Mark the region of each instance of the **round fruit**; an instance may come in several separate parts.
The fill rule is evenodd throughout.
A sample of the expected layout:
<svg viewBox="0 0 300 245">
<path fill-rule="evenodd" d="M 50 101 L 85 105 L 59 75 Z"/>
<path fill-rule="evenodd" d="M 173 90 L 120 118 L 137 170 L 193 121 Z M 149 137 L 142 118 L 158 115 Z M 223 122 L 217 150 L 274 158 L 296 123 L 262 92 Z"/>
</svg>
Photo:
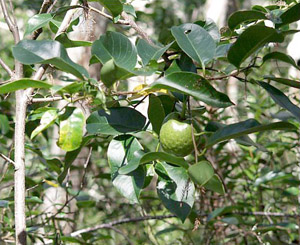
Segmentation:
<svg viewBox="0 0 300 245">
<path fill-rule="evenodd" d="M 172 113 L 165 119 L 160 131 L 160 142 L 162 147 L 165 152 L 173 154 L 178 156 L 183 157 L 189 154 L 193 151 L 194 147 L 192 136 L 192 131 L 193 129 L 190 123 L 180 120 L 180 117 L 178 113 Z M 195 129 L 193 133 L 196 133 Z"/>
</svg>

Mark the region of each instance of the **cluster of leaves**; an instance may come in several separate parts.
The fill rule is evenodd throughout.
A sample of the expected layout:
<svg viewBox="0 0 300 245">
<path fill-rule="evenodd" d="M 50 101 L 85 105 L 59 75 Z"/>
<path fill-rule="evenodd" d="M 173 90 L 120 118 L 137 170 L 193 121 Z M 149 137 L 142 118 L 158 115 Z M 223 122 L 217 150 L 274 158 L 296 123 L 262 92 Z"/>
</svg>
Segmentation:
<svg viewBox="0 0 300 245">
<path fill-rule="evenodd" d="M 263 74 L 263 69 L 272 59 L 299 69 L 293 58 L 271 47 L 271 43 L 283 43 L 287 36 L 298 31 L 290 28 L 290 24 L 300 19 L 300 3 L 293 3 L 285 7 L 274 5 L 266 7 L 254 6 L 252 10 L 234 12 L 228 20 L 228 29 L 221 33 L 215 23 L 210 20 L 184 24 L 170 28 L 169 43 L 163 45 L 159 43 L 151 43 L 139 38 L 134 45 L 125 34 L 113 31 L 107 32 L 94 42 L 76 41 L 68 39 L 68 33 L 79 20 L 74 20 L 66 33 L 56 36 L 54 40 L 22 40 L 12 48 L 13 57 L 25 65 L 27 77 L 0 85 L 0 94 L 4 95 L 21 89 L 34 88 L 39 89 L 32 99 L 60 96 L 68 103 L 62 108 L 57 108 L 50 102 L 30 105 L 27 121 L 28 150 L 42 162 L 43 176 L 38 180 L 28 179 L 28 188 L 45 182 L 51 186 L 64 186 L 69 170 L 83 147 L 91 147 L 96 155 L 99 148 L 107 157 L 112 183 L 119 192 L 132 203 L 144 205 L 147 198 L 142 190 L 152 188 L 151 183 L 155 181 L 157 196 L 162 204 L 184 222 L 188 217 L 193 223 L 201 217 L 202 211 L 208 211 L 207 224 L 213 227 L 217 222 L 216 217 L 224 216 L 220 221 L 230 225 L 253 226 L 257 220 L 245 219 L 237 212 L 252 212 L 261 209 L 259 202 L 251 193 L 259 191 L 266 197 L 279 198 L 281 194 L 273 191 L 269 185 L 282 184 L 288 185 L 285 195 L 294 197 L 299 194 L 294 187 L 300 184 L 291 173 L 294 162 L 288 159 L 288 165 L 281 169 L 279 164 L 274 171 L 266 163 L 277 164 L 286 152 L 297 145 L 300 116 L 300 108 L 281 91 L 287 86 L 300 89 L 299 81 Z M 199 156 L 178 157 L 162 151 L 159 147 L 159 134 L 164 118 L 173 111 L 178 111 L 198 122 L 203 133 L 198 143 Z M 232 124 L 226 124 L 227 109 L 235 106 L 228 95 L 219 89 L 214 81 L 223 81 L 233 76 L 262 97 L 268 94 L 273 102 L 260 101 L 254 96 L 254 102 L 244 102 L 243 113 L 248 113 L 243 120 Z M 66 49 L 79 46 L 91 46 L 92 57 L 89 64 L 101 63 L 100 81 L 91 78 L 87 70 L 69 58 Z M 47 26 L 55 35 L 61 23 L 55 16 L 65 13 L 71 7 L 63 7 L 52 13 L 36 15 L 30 18 L 25 29 L 25 36 Z M 46 81 L 34 80 L 30 78 L 36 64 L 50 65 L 69 75 L 63 85 L 52 85 Z M 154 82 L 124 97 L 119 89 L 127 78 L 137 76 L 152 77 L 156 74 L 160 76 Z M 7 110 L 11 106 L 3 100 L 1 104 L 0 126 L 3 144 L 11 138 L 13 117 Z M 119 20 L 122 11 L 135 15 L 131 5 L 117 0 L 98 0 L 111 14 L 115 23 Z M 59 126 L 59 137 L 57 145 L 66 152 L 64 159 L 53 158 L 41 145 L 50 146 L 49 133 L 53 125 Z M 264 118 L 264 114 L 269 114 L 267 103 L 273 103 L 271 108 L 276 108 L 275 103 L 289 113 L 288 120 L 275 120 L 278 116 Z M 266 227 L 262 225 L 258 231 L 268 231 L 280 228 L 295 230 L 293 223 L 283 223 Z M 97 206 L 90 196 L 88 201 L 80 199 L 81 195 L 75 195 L 78 208 Z M 92 112 L 88 117 L 74 103 L 83 100 L 88 101 Z M 146 117 L 136 109 L 148 96 L 149 104 Z M 27 203 L 39 204 L 43 201 L 38 197 L 41 190 L 35 190 L 36 195 L 28 197 Z M 237 153 L 229 151 L 226 147 L 232 138 L 239 145 Z M 253 110 L 247 111 L 247 107 L 258 105 L 260 110 L 252 119 L 247 117 Z M 13 203 L 9 197 L 0 201 L 0 207 L 8 208 Z M 278 138 L 267 137 L 264 131 L 273 136 L 272 130 L 284 131 Z M 231 200 L 231 205 L 221 206 L 224 201 L 233 197 L 238 201 Z M 256 142 L 247 135 L 258 132 Z M 211 204 L 216 196 L 220 200 L 219 205 Z M 245 192 L 250 196 L 241 197 L 236 193 Z M 91 237 L 87 235 L 81 239 L 91 242 Z M 271 21 L 272 27 L 264 25 L 266 20 Z M 283 87 L 276 88 L 271 81 Z M 288 239 L 292 240 L 296 237 L 291 234 Z M 276 148 L 275 157 L 271 152 Z M 249 161 L 254 164 L 244 166 Z M 200 202 L 197 193 L 201 193 Z M 292 211 L 288 208 L 280 211 Z M 9 232 L 12 227 L 5 227 Z M 263 54 L 262 61 L 258 58 Z M 225 237 L 230 242 L 231 237 Z"/>
</svg>

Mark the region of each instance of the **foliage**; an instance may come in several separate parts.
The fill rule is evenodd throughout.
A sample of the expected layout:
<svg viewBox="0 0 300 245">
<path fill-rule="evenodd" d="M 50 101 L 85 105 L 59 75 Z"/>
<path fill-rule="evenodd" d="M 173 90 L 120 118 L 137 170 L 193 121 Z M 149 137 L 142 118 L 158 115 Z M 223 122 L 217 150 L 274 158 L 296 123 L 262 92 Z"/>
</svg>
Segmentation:
<svg viewBox="0 0 300 245">
<path fill-rule="evenodd" d="M 149 238 L 152 243 L 217 244 L 223 243 L 254 244 L 260 242 L 275 244 L 299 242 L 298 231 L 300 225 L 294 212 L 298 213 L 299 179 L 299 133 L 300 119 L 299 96 L 299 80 L 288 76 L 289 67 L 298 68 L 296 60 L 286 54 L 286 46 L 294 29 L 294 23 L 300 19 L 299 2 L 289 1 L 284 5 L 256 6 L 251 10 L 234 12 L 228 19 L 228 28 L 221 32 L 212 20 L 195 20 L 190 23 L 172 22 L 172 15 L 166 15 L 166 25 L 148 40 L 143 35 L 133 44 L 127 25 L 118 25 L 120 20 L 128 21 L 121 12 L 125 11 L 141 20 L 148 18 L 155 23 L 162 21 L 157 13 L 150 15 L 135 12 L 131 4 L 120 0 L 93 0 L 103 5 L 112 20 L 107 31 L 93 42 L 70 40 L 70 33 L 76 17 L 64 34 L 57 33 L 63 17 L 70 8 L 68 4 L 54 8 L 50 13 L 36 14 L 30 17 L 24 28 L 25 38 L 15 45 L 8 43 L 8 53 L 0 57 L 10 66 L 14 59 L 24 64 L 24 78 L 10 81 L 4 70 L 0 70 L 0 153 L 14 161 L 13 146 L 14 140 L 15 98 L 12 92 L 33 88 L 35 92 L 29 95 L 26 122 L 26 209 L 28 241 L 33 242 L 49 240 L 56 244 L 65 243 L 92 244 L 111 243 L 118 244 L 124 242 L 124 237 L 138 244 L 148 243 Z M 184 158 L 164 152 L 159 141 L 159 133 L 165 117 L 174 112 L 179 112 L 180 116 L 195 127 L 196 135 L 192 134 L 194 145 L 193 153 Z M 14 170 L 7 160 L 1 166 L 0 191 L 0 240 L 12 240 L 14 229 L 13 215 L 14 203 L 12 187 Z M 73 61 L 68 54 L 75 47 L 91 47 L 90 65 L 100 63 L 101 69 L 94 78 L 82 65 Z M 60 189 L 68 199 L 56 206 L 56 212 L 47 216 L 47 192 Z M 115 231 L 111 225 L 75 235 L 77 230 L 121 218 L 129 218 L 128 224 Z M 128 92 L 127 82 L 132 77 L 151 81 Z M 236 99 L 225 88 L 233 78 L 238 84 L 239 93 Z M 40 66 L 46 67 L 50 75 L 38 80 L 33 78 Z M 131 223 L 139 214 L 155 216 L 153 221 Z M 81 18 L 86 14 L 86 0 L 75 8 L 82 9 Z M 45 31 L 36 40 L 30 36 L 41 28 Z M 65 223 L 70 223 L 74 230 L 65 233 L 63 228 Z M 169 220 L 157 217 L 172 213 L 176 219 Z M 62 155 L 55 155 L 51 149 L 58 146 L 62 151 Z M 138 109 L 148 99 L 148 108 L 142 112 Z M 78 174 L 77 183 L 70 181 L 73 172 Z M 85 161 L 82 165 L 75 162 L 83 155 Z M 52 137 L 56 130 L 59 134 L 57 139 Z M 265 20 L 271 21 L 272 25 L 266 26 Z M 197 6 L 198 1 L 188 1 Z M 53 84 L 53 79 L 61 84 Z"/>
</svg>

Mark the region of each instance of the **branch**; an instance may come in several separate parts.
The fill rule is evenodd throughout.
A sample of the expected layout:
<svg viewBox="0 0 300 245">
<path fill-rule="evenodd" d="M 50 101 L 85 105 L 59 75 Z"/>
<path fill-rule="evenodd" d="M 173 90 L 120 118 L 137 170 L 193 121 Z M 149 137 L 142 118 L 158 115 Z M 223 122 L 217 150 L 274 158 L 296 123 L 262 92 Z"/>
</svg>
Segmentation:
<svg viewBox="0 0 300 245">
<path fill-rule="evenodd" d="M 83 229 L 73 232 L 69 235 L 72 237 L 75 237 L 83 233 L 97 231 L 95 230 L 104 229 L 111 229 L 111 227 L 122 224 L 128 223 L 139 222 L 149 220 L 159 220 L 171 218 L 177 217 L 174 215 L 162 215 L 160 216 L 148 216 L 133 218 L 126 218 L 119 220 L 113 221 L 108 223 L 97 225 L 96 226 Z"/>
<path fill-rule="evenodd" d="M 129 17 L 127 13 L 123 11 L 121 15 L 126 21 L 128 21 L 130 26 L 145 40 L 151 45 L 155 45 L 154 44 L 145 31 L 137 25 L 135 21 Z"/>
<path fill-rule="evenodd" d="M 106 13 L 99 10 L 91 6 L 88 6 L 88 8 L 84 6 L 84 8 L 95 12 L 108 19 L 112 21 L 113 21 L 113 17 L 107 14 Z M 117 20 L 119 21 L 115 22 L 116 24 L 129 25 L 131 24 L 128 21 L 124 20 Z"/>
<path fill-rule="evenodd" d="M 6 71 L 11 78 L 14 74 L 13 72 L 7 64 L 0 58 L 0 64 Z"/>
<path fill-rule="evenodd" d="M 0 153 L 0 157 L 4 159 L 5 161 L 10 163 L 16 168 L 15 162 L 9 158 L 4 155 L 5 154 Z"/>
<path fill-rule="evenodd" d="M 38 103 L 49 102 L 53 102 L 61 100 L 65 99 L 64 98 L 60 96 L 54 96 L 56 97 L 42 98 L 33 98 L 28 102 L 31 103 Z"/>
</svg>

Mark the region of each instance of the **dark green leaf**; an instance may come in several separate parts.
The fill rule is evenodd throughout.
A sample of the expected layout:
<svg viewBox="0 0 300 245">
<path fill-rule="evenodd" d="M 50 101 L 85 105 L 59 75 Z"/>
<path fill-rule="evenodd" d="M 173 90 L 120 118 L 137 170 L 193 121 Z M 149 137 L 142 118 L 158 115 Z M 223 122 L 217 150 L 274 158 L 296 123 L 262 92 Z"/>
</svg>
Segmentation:
<svg viewBox="0 0 300 245">
<path fill-rule="evenodd" d="M 225 191 L 222 181 L 221 182 L 220 178 L 217 174 L 213 174 L 215 175 L 205 184 L 204 185 L 205 188 L 212 191 L 216 192 L 222 195 L 226 194 L 225 193 Z"/>
<path fill-rule="evenodd" d="M 166 115 L 161 100 L 156 95 L 152 94 L 149 97 L 148 117 L 151 123 L 153 131 L 158 135 L 159 135 L 160 129 L 162 125 L 164 119 Z"/>
<path fill-rule="evenodd" d="M 110 60 L 113 59 L 115 63 L 118 67 L 123 68 L 129 71 L 135 67 L 137 60 L 137 52 L 135 47 L 130 41 L 127 37 L 120 33 L 116 32 L 107 32 L 106 34 L 101 36 L 100 39 L 95 41 L 92 46 L 92 53 L 103 65 Z"/>
<path fill-rule="evenodd" d="M 185 168 L 183 169 L 188 169 L 189 166 L 185 159 L 181 157 L 177 157 L 173 155 L 163 152 L 150 152 L 143 155 L 143 156 L 140 160 L 140 164 L 142 164 L 157 160 L 164 161 L 168 163 L 172 163 L 173 164 Z"/>
<path fill-rule="evenodd" d="M 272 86 L 269 84 L 263 82 L 259 82 L 260 86 L 261 86 L 268 92 L 271 97 L 276 103 L 290 112 L 296 117 L 299 122 L 300 120 L 300 108 L 293 104 L 286 95 L 276 88 Z"/>
<path fill-rule="evenodd" d="M 47 89 L 51 88 L 51 85 L 42 81 L 29 79 L 30 78 L 22 78 L 24 79 L 17 80 L 10 82 L 4 84 L 0 86 L 0 94 L 3 94 L 12 92 L 23 89 L 32 88 L 43 88 Z"/>
<path fill-rule="evenodd" d="M 276 25 L 276 27 L 279 27 L 283 25 L 289 24 L 296 21 L 300 20 L 300 3 L 298 3 L 293 6 L 294 7 L 289 8 L 283 13 L 280 15 L 281 23 Z"/>
<path fill-rule="evenodd" d="M 270 80 L 283 84 L 288 85 L 288 86 L 300 89 L 300 82 L 293 80 L 285 78 L 281 78 L 270 76 L 264 76 L 264 78 Z"/>
<path fill-rule="evenodd" d="M 31 17 L 28 21 L 26 25 L 25 30 L 24 36 L 25 36 L 43 27 L 49 23 L 53 18 L 54 17 L 50 14 L 45 13 L 43 14 L 37 14 Z"/>
<path fill-rule="evenodd" d="M 145 181 L 145 171 L 143 166 L 139 167 L 133 171 L 127 174 L 120 174 L 119 171 L 123 166 L 130 164 L 130 162 L 135 161 L 136 156 L 135 153 L 140 150 L 142 150 L 142 147 L 136 138 L 129 135 L 123 135 L 115 138 L 110 142 L 107 153 L 109 164 L 110 164 L 112 180 L 113 184 L 122 195 L 127 198 L 130 202 L 135 203 L 139 202 L 138 198 Z"/>
<path fill-rule="evenodd" d="M 32 64 L 51 64 L 55 66 L 63 71 L 70 73 L 77 77 L 81 79 L 88 78 L 89 76 L 88 72 L 81 66 L 73 62 L 69 57 L 65 49 L 58 41 L 46 40 L 41 41 L 33 40 L 23 40 L 13 47 L 13 54 L 16 59 L 22 63 L 27 65 Z"/>
<path fill-rule="evenodd" d="M 300 69 L 297 65 L 293 58 L 290 56 L 284 53 L 280 52 L 273 52 L 269 53 L 263 57 L 263 62 L 264 64 L 267 60 L 274 59 L 287 63 L 293 66 L 297 69 Z M 299 87 L 300 89 L 300 84 Z"/>
<path fill-rule="evenodd" d="M 210 162 L 206 161 L 201 161 L 197 163 L 188 167 L 188 173 L 193 182 L 201 186 L 205 185 L 214 175 L 214 170 Z"/>
<path fill-rule="evenodd" d="M 123 6 L 121 2 L 122 1 L 116 0 L 87 0 L 90 1 L 98 2 L 103 6 L 115 17 L 119 15 L 120 15 L 123 10 Z"/>
<path fill-rule="evenodd" d="M 178 44 L 183 51 L 194 60 L 200 64 L 201 64 L 204 69 L 205 65 L 213 59 L 215 53 L 216 45 L 214 40 L 208 32 L 203 28 L 198 25 L 187 23 L 189 24 L 184 24 L 180 26 L 170 28 L 173 36 L 174 36 Z"/>
<path fill-rule="evenodd" d="M 86 127 L 89 134 L 97 134 L 116 135 L 131 132 L 141 131 L 146 123 L 146 119 L 141 113 L 136 110 L 129 107 L 118 107 L 114 108 L 110 108 L 108 111 L 102 110 L 97 111 L 99 112 L 93 112 L 87 120 L 87 125 Z"/>
<path fill-rule="evenodd" d="M 125 69 L 118 67 L 115 63 L 113 59 L 111 59 L 102 66 L 101 73 L 100 72 L 102 82 L 106 85 L 105 86 L 109 88 L 110 87 L 117 81 L 126 79 L 133 76 L 134 75 Z"/>
<path fill-rule="evenodd" d="M 145 66 L 152 60 L 153 60 L 157 61 L 168 49 L 173 43 L 173 42 L 164 47 L 160 47 L 152 45 L 151 45 L 143 39 L 139 39 L 136 46 L 138 54 L 141 58 L 142 60 L 143 66 Z"/>
<path fill-rule="evenodd" d="M 59 131 L 59 135 L 58 146 L 62 149 L 66 151 L 72 151 L 80 147 L 82 141 L 84 122 L 85 124 L 85 118 L 83 112 L 78 108 L 72 108 L 68 107 L 68 110 L 72 110 L 68 116 L 67 118 L 63 118 L 63 120 L 60 120 Z"/>
<path fill-rule="evenodd" d="M 80 41 L 70 40 L 67 35 L 66 33 L 63 33 L 61 34 L 55 38 L 55 40 L 60 42 L 65 48 L 82 47 L 87 47 L 92 45 L 92 42 L 86 41 Z"/>
<path fill-rule="evenodd" d="M 209 105 L 217 107 L 227 107 L 233 104 L 230 100 L 227 95 L 219 92 L 212 87 L 209 82 L 199 75 L 194 73 L 186 72 L 174 72 L 162 78 L 151 84 L 151 88 L 163 89 L 167 89 L 171 91 L 177 92 L 193 96 L 194 98 L 204 102 Z"/>
<path fill-rule="evenodd" d="M 228 57 L 229 62 L 236 66 L 236 67 L 240 67 L 241 63 L 245 60 L 259 48 L 268 43 L 273 42 L 278 42 L 280 43 L 284 41 L 284 36 L 276 31 L 275 29 L 268 27 L 260 25 L 255 25 L 249 27 L 241 34 L 233 45 L 229 48 L 227 59 Z"/>
<path fill-rule="evenodd" d="M 264 20 L 268 19 L 266 16 L 266 14 L 262 12 L 253 10 L 246 10 L 244 11 L 238 11 L 233 13 L 228 19 L 228 25 L 231 30 L 235 29 L 236 27 L 245 22 L 253 22 L 259 20 Z"/>
<path fill-rule="evenodd" d="M 164 163 L 158 163 L 156 167 L 163 168 L 168 178 L 159 177 L 157 184 L 157 193 L 163 204 L 169 211 L 173 213 L 180 218 L 183 223 L 190 213 L 194 203 L 194 196 L 195 188 L 193 183 L 188 180 L 189 178 L 187 173 L 185 169 L 180 167 L 174 167 L 168 164 Z"/>
<path fill-rule="evenodd" d="M 210 147 L 222 141 L 223 141 L 239 137 L 243 135 L 249 134 L 257 132 L 261 132 L 271 130 L 287 130 L 296 129 L 295 126 L 289 123 L 285 122 L 277 122 L 264 125 L 262 125 L 254 119 L 248 119 L 248 120 L 229 125 L 216 131 L 208 140 L 206 144 L 206 147 Z"/>
<path fill-rule="evenodd" d="M 127 174 L 135 170 L 139 167 L 141 158 L 142 158 L 145 153 L 141 150 L 138 150 L 134 152 L 132 158 L 127 164 L 127 165 L 120 167 L 119 171 L 117 172 L 120 174 Z"/>
</svg>

